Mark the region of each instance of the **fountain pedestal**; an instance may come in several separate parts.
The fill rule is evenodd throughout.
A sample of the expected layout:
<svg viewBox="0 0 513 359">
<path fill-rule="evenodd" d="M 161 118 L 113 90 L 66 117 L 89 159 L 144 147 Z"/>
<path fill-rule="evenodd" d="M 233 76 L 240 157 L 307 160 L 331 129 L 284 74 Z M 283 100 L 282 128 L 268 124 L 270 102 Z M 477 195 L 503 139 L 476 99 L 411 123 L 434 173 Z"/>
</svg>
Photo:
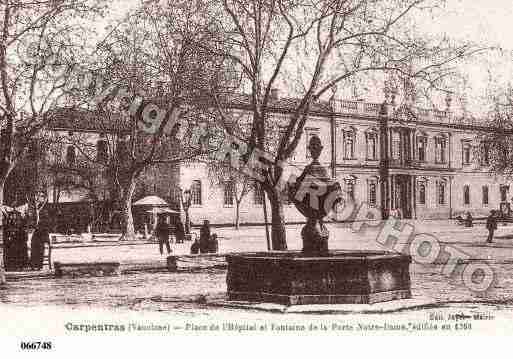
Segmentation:
<svg viewBox="0 0 513 359">
<path fill-rule="evenodd" d="M 309 149 L 313 159 L 289 190 L 289 196 L 297 208 L 308 220 L 300 233 L 304 243 L 302 251 L 277 251 L 227 255 L 228 268 L 227 281 L 229 300 L 268 302 L 290 305 L 309 304 L 369 304 L 411 297 L 409 267 L 411 260 L 410 256 L 384 251 L 329 251 L 328 246 L 329 233 L 323 220 L 343 196 L 339 184 L 328 177 L 327 172 L 318 162 L 322 147 L 319 137 L 314 136 L 310 138 Z"/>
<path fill-rule="evenodd" d="M 286 252 L 272 252 L 250 253 L 227 256 L 228 268 L 227 284 L 229 300 L 267 302 L 289 305 L 314 304 L 369 304 L 399 299 L 411 298 L 409 270 L 411 257 L 393 253 L 366 251 L 332 251 L 321 257 L 304 256 L 301 252 L 288 251 Z"/>
</svg>

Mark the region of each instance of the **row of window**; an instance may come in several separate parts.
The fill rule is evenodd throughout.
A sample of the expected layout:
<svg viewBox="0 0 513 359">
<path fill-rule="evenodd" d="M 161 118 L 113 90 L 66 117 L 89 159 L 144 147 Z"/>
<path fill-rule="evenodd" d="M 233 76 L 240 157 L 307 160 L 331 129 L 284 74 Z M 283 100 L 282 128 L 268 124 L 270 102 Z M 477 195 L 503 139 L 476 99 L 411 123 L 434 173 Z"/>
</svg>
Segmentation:
<svg viewBox="0 0 513 359">
<path fill-rule="evenodd" d="M 355 159 L 356 137 L 356 130 L 352 128 L 343 131 L 343 155 L 344 159 Z M 377 148 L 378 144 L 378 135 L 376 130 L 370 130 L 365 132 L 366 144 L 366 160 L 378 160 L 378 152 Z"/>
<path fill-rule="evenodd" d="M 104 163 L 108 161 L 108 145 L 106 140 L 100 139 L 96 145 L 96 162 Z M 67 164 L 71 166 L 76 164 L 77 156 L 76 151 L 76 147 L 73 145 L 68 145 L 66 148 L 65 160 Z"/>
<path fill-rule="evenodd" d="M 343 150 L 343 159 L 355 159 L 356 137 L 356 129 L 350 128 L 342 132 Z M 366 146 L 366 160 L 378 160 L 378 133 L 374 128 L 365 132 Z M 404 150 L 410 152 L 409 146 L 403 146 L 403 140 L 400 133 L 396 131 L 391 131 L 391 153 L 392 159 L 398 160 L 406 156 Z M 415 137 L 415 153 L 411 156 L 420 162 L 426 162 L 427 158 L 428 139 L 427 135 L 420 134 Z M 447 138 L 441 135 L 434 137 L 435 147 L 435 162 L 441 164 L 447 163 Z M 469 165 L 472 160 L 472 147 L 470 139 L 462 141 L 462 164 Z M 490 147 L 488 143 L 484 142 L 481 146 L 481 156 L 480 161 L 482 165 L 489 165 L 490 161 Z M 319 129 L 311 129 L 309 133 L 308 139 L 314 134 L 318 135 Z M 307 149 L 307 159 L 309 155 Z M 309 145 L 307 140 L 306 146 Z"/>
<path fill-rule="evenodd" d="M 344 159 L 355 159 L 356 137 L 356 129 L 343 130 L 343 155 Z M 373 129 L 365 132 L 366 144 L 366 160 L 378 160 L 378 135 L 376 130 Z M 443 164 L 447 162 L 447 138 L 438 135 L 435 139 L 435 163 Z M 392 159 L 398 160 L 405 156 L 400 149 L 403 147 L 401 137 L 398 132 L 392 131 L 391 150 Z M 427 141 L 428 137 L 424 135 L 420 135 L 416 137 L 416 152 L 414 155 L 419 162 L 426 162 Z M 96 159 L 99 163 L 108 161 L 108 145 L 106 140 L 102 138 L 96 144 L 97 152 Z M 470 140 L 462 140 L 462 161 L 463 165 L 470 165 L 472 162 L 472 144 Z M 481 154 L 480 163 L 483 165 L 489 165 L 490 161 L 490 147 L 488 143 L 481 144 Z M 76 148 L 72 145 L 68 145 L 66 152 L 66 162 L 71 165 L 75 164 L 76 158 Z M 321 131 L 317 128 L 310 128 L 305 132 L 307 133 L 306 150 L 306 158 L 309 159 L 310 155 L 308 148 L 309 141 L 312 136 L 319 136 Z M 117 147 L 123 147 L 123 143 L 121 140 Z"/>
<path fill-rule="evenodd" d="M 472 162 L 472 151 L 473 149 L 471 140 L 463 140 L 462 143 L 462 165 L 470 165 Z M 490 163 L 490 144 L 484 141 L 481 145 L 481 149 L 480 154 L 481 152 L 480 161 L 481 165 L 488 166 Z"/>
<path fill-rule="evenodd" d="M 470 205 L 471 201 L 471 195 L 470 186 L 466 184 L 463 188 L 463 204 L 466 205 Z M 509 186 L 501 185 L 499 189 L 500 193 L 500 198 L 501 202 L 507 202 L 508 193 L 509 189 Z M 484 205 L 488 205 L 489 203 L 489 187 L 487 186 L 482 186 L 482 204 Z"/>
<path fill-rule="evenodd" d="M 191 200 L 191 205 L 196 206 L 200 206 L 203 204 L 202 187 L 202 182 L 199 180 L 193 180 L 191 186 L 190 190 Z M 226 206 L 233 206 L 235 202 L 235 183 L 232 181 L 226 181 L 223 185 L 223 204 Z M 253 191 L 253 203 L 256 205 L 262 205 L 264 196 L 262 190 L 258 189 L 258 190 Z"/>
<path fill-rule="evenodd" d="M 437 203 L 440 205 L 447 205 L 447 184 L 445 180 L 440 180 L 435 183 Z M 368 181 L 368 203 L 373 206 L 377 206 L 377 197 L 378 185 L 377 180 L 372 179 Z M 418 205 L 425 205 L 427 196 L 427 182 L 418 182 Z M 354 191 L 355 193 L 355 181 L 351 179 L 346 179 L 346 193 L 350 199 L 355 200 Z M 486 207 L 489 203 L 489 186 L 482 186 L 482 204 Z M 463 205 L 470 205 L 470 186 L 467 185 L 463 187 Z M 501 189 L 501 201 L 505 203 L 507 195 L 507 189 L 504 185 Z"/>
<path fill-rule="evenodd" d="M 223 205 L 230 206 L 234 205 L 235 197 L 235 187 L 233 181 L 226 181 L 223 187 Z M 191 205 L 202 205 L 202 192 L 201 181 L 195 179 L 191 186 Z M 444 205 L 448 202 L 446 196 L 447 190 L 447 184 L 445 180 L 438 180 L 435 185 L 437 202 L 440 205 Z M 378 198 L 378 183 L 377 179 L 372 179 L 368 181 L 368 201 L 371 206 L 376 206 Z M 418 182 L 418 205 L 425 205 L 427 196 L 427 182 Z M 348 178 L 345 182 L 348 199 L 355 200 L 355 178 Z M 471 193 L 469 184 L 463 187 L 463 205 L 470 205 L 471 201 Z M 253 203 L 256 205 L 263 205 L 263 191 L 259 189 L 253 192 Z M 481 197 L 483 207 L 489 204 L 489 186 L 482 186 Z M 507 201 L 507 186 L 500 186 L 501 202 Z"/>
<path fill-rule="evenodd" d="M 377 206 L 378 192 L 378 183 L 377 179 L 370 179 L 367 184 L 367 200 L 369 205 L 373 206 Z M 446 205 L 446 181 L 442 180 L 436 182 L 437 200 L 439 205 Z M 418 185 L 418 205 L 426 205 L 427 186 L 426 182 L 420 182 Z M 354 177 L 345 180 L 346 193 L 349 199 L 355 201 L 355 181 Z"/>
<path fill-rule="evenodd" d="M 463 188 L 463 204 L 466 205 L 470 205 L 471 203 L 471 195 L 470 186 L 466 184 Z M 482 190 L 481 194 L 482 198 L 482 204 L 486 207 L 489 203 L 489 187 L 487 186 L 482 186 Z M 499 189 L 500 191 L 500 198 L 501 202 L 507 202 L 507 198 L 509 189 L 509 186 L 507 186 L 501 185 Z"/>
<path fill-rule="evenodd" d="M 439 180 L 435 183 L 437 203 L 439 205 L 446 205 L 447 202 L 446 197 L 446 190 L 447 184 L 445 180 Z M 427 182 L 418 182 L 418 205 L 426 205 L 427 187 Z"/>
</svg>

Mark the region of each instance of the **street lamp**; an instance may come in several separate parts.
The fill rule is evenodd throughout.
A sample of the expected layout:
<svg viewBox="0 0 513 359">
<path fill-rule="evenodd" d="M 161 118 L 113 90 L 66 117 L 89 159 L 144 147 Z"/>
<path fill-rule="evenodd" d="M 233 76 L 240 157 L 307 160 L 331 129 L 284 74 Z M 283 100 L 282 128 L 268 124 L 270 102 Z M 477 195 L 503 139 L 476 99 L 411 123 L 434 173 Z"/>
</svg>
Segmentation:
<svg viewBox="0 0 513 359">
<path fill-rule="evenodd" d="M 192 190 L 188 189 L 183 190 L 182 188 L 179 188 L 180 192 L 180 197 L 181 203 L 185 213 L 185 232 L 186 234 L 190 234 L 190 222 L 189 209 L 191 205 L 191 191 Z"/>
</svg>

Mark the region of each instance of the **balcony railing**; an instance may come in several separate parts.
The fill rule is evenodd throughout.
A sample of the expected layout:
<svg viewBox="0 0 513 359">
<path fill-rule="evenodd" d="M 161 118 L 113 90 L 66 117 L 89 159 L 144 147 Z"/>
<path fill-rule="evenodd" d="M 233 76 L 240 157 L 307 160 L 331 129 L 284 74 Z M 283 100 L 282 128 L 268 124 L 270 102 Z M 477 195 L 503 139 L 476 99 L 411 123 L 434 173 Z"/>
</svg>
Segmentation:
<svg viewBox="0 0 513 359">
<path fill-rule="evenodd" d="M 404 119 L 409 121 L 432 122 L 446 124 L 457 124 L 475 126 L 484 126 L 485 124 L 482 120 L 474 118 L 465 118 L 457 116 L 452 111 L 444 111 L 433 109 L 428 109 L 415 107 L 410 109 L 407 111 L 402 111 L 398 108 L 389 107 L 389 115 L 391 118 Z M 374 117 L 378 116 L 381 109 L 381 104 L 377 103 L 372 103 L 361 101 L 337 100 L 333 100 L 332 105 L 335 113 L 341 115 L 348 115 Z"/>
</svg>

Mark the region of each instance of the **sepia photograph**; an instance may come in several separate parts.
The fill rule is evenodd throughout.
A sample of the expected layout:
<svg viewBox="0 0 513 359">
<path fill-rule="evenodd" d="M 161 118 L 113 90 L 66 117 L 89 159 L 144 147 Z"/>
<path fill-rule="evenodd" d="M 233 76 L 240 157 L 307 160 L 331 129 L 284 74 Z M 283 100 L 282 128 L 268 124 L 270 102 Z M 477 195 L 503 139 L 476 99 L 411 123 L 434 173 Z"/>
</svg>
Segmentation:
<svg viewBox="0 0 513 359">
<path fill-rule="evenodd" d="M 512 36 L 513 2 L 500 0 L 0 0 L 0 338 L 12 338 L 0 345 L 18 352 L 58 353 L 68 339 L 85 347 L 89 341 L 113 336 L 127 343 L 146 335 L 162 343 L 172 337 L 250 336 L 299 337 L 356 336 L 412 336 L 513 335 L 513 41 Z"/>
</svg>

